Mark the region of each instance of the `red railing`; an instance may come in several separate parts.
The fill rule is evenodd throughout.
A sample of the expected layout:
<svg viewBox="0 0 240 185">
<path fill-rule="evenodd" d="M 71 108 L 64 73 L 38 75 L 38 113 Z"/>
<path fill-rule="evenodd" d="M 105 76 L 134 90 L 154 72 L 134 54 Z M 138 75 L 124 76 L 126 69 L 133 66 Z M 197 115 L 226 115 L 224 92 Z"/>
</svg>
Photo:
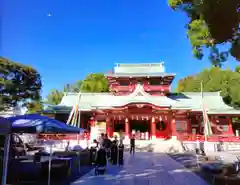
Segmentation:
<svg viewBox="0 0 240 185">
<path fill-rule="evenodd" d="M 234 136 L 228 136 L 216 135 L 212 135 L 214 136 L 209 136 L 207 137 L 207 141 L 212 142 L 240 142 L 240 137 Z M 204 135 L 187 134 L 178 134 L 178 137 L 177 135 L 178 140 L 183 141 L 204 141 L 205 139 Z"/>
<path fill-rule="evenodd" d="M 79 139 L 80 140 L 89 139 L 90 137 L 89 133 L 82 133 L 80 134 L 40 134 L 38 135 L 38 139 L 47 140 L 75 140 Z"/>
<path fill-rule="evenodd" d="M 169 91 L 169 86 L 163 85 L 153 86 L 155 85 L 150 85 L 146 84 L 145 86 L 144 84 L 144 90 L 147 91 L 163 91 L 161 90 L 165 91 Z"/>
</svg>

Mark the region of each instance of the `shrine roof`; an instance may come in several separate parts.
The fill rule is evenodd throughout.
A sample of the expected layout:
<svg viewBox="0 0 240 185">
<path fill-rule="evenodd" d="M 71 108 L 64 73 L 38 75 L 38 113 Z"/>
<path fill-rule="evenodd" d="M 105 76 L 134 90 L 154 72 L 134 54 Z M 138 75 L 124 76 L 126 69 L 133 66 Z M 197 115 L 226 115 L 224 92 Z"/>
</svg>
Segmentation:
<svg viewBox="0 0 240 185">
<path fill-rule="evenodd" d="M 137 63 L 131 64 L 130 63 L 124 64 L 116 64 L 116 65 L 111 73 L 106 74 L 105 76 L 118 77 L 141 77 L 148 76 L 146 77 L 155 76 L 155 77 L 162 76 L 175 76 L 175 74 L 170 74 L 165 72 L 165 67 L 163 62 L 158 62 L 160 63 L 149 63 L 141 64 Z"/>
<path fill-rule="evenodd" d="M 163 107 L 167 107 L 170 109 L 184 109 L 194 111 L 202 111 L 202 98 L 201 93 L 195 92 L 187 92 L 176 94 L 172 94 L 168 96 L 155 96 L 151 95 L 144 91 L 142 85 L 138 84 L 135 90 L 131 94 L 122 96 L 116 96 L 111 93 L 81 93 L 79 98 L 79 93 L 66 93 L 62 99 L 61 103 L 58 105 L 51 108 L 57 112 L 66 112 L 70 110 L 78 102 L 79 106 L 82 111 L 89 111 L 99 109 L 109 109 L 117 107 L 121 107 L 133 103 L 144 103 L 151 104 L 157 106 Z M 204 101 L 205 106 L 209 114 L 217 114 L 221 113 L 232 114 L 240 114 L 240 111 L 236 110 L 229 106 L 224 103 L 221 96 L 220 97 L 220 92 L 206 92 L 208 93 L 203 93 Z"/>
<path fill-rule="evenodd" d="M 166 72 L 158 73 L 148 73 L 143 72 L 141 73 L 119 73 L 105 74 L 105 76 L 116 77 L 163 77 L 170 76 L 174 76 L 177 74 L 169 73 L 164 73 Z"/>
</svg>

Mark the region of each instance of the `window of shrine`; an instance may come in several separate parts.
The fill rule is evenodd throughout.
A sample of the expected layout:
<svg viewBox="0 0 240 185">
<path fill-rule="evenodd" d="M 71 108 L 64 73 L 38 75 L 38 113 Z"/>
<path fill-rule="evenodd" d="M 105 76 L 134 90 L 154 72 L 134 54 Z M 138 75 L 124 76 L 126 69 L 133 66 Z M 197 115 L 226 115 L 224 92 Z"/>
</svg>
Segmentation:
<svg viewBox="0 0 240 185">
<path fill-rule="evenodd" d="M 224 125 L 220 126 L 223 132 L 228 132 L 229 130 L 229 125 Z"/>
<path fill-rule="evenodd" d="M 176 120 L 175 124 L 176 122 L 176 131 L 181 133 L 186 132 L 187 132 L 187 122 L 182 120 Z"/>
<path fill-rule="evenodd" d="M 123 120 L 114 120 L 113 126 L 114 132 L 126 131 L 125 130 L 125 121 Z"/>
<path fill-rule="evenodd" d="M 152 86 L 157 85 L 163 84 L 162 83 L 162 79 L 158 78 L 159 79 L 150 79 L 149 81 L 149 85 L 154 85 Z"/>
<path fill-rule="evenodd" d="M 121 80 L 120 82 L 119 80 L 119 85 L 122 86 L 129 86 L 130 85 L 130 81 L 126 80 Z"/>
<path fill-rule="evenodd" d="M 164 131 L 166 129 L 166 125 L 164 121 L 158 121 L 160 122 L 156 122 L 156 129 L 159 131 Z"/>
<path fill-rule="evenodd" d="M 139 79 L 138 82 L 138 84 L 143 85 L 143 83 L 142 79 Z"/>
</svg>

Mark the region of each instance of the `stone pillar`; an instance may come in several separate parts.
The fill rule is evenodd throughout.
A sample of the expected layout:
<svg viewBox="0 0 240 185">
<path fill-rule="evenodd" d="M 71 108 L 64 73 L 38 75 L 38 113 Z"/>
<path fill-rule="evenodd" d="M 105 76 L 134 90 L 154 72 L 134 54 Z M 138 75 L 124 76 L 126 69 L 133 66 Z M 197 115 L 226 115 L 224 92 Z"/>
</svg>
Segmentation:
<svg viewBox="0 0 240 185">
<path fill-rule="evenodd" d="M 125 120 L 125 139 L 129 139 L 129 121 L 127 117 Z"/>
<path fill-rule="evenodd" d="M 151 137 L 153 140 L 156 139 L 156 124 L 155 117 L 152 117 L 151 124 Z"/>
</svg>

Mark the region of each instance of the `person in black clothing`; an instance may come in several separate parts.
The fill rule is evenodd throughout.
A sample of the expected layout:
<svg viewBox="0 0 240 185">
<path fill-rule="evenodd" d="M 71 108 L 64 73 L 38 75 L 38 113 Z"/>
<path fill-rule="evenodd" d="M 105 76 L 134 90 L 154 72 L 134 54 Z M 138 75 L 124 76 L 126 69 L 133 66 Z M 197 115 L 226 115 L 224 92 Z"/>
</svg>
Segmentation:
<svg viewBox="0 0 240 185">
<path fill-rule="evenodd" d="M 106 166 L 107 162 L 106 157 L 106 153 L 104 148 L 102 146 L 97 152 L 96 165 L 102 167 L 102 166 Z"/>
<path fill-rule="evenodd" d="M 122 140 L 120 140 L 120 143 L 118 147 L 118 165 L 123 165 L 124 163 L 124 146 Z"/>
<path fill-rule="evenodd" d="M 105 136 L 103 144 L 104 148 L 105 146 L 107 158 L 110 158 L 111 148 L 111 141 L 108 137 L 106 133 Z"/>
<path fill-rule="evenodd" d="M 135 135 L 133 135 L 130 141 L 130 154 L 134 153 L 133 154 L 136 152 L 135 151 Z"/>
<path fill-rule="evenodd" d="M 96 162 L 95 175 L 104 174 L 106 170 L 107 161 L 106 156 L 106 152 L 104 148 L 102 147 L 104 146 L 100 146 L 100 148 L 97 152 Z"/>
<path fill-rule="evenodd" d="M 111 161 L 113 165 L 116 165 L 117 164 L 118 152 L 118 147 L 116 143 L 116 142 L 113 141 L 111 145 Z"/>
<path fill-rule="evenodd" d="M 113 142 L 115 145 L 118 145 L 118 140 L 117 136 L 115 136 Z"/>
<path fill-rule="evenodd" d="M 111 141 L 108 137 L 106 133 L 104 139 L 103 143 L 103 147 L 108 148 L 112 147 L 111 146 Z"/>
</svg>

